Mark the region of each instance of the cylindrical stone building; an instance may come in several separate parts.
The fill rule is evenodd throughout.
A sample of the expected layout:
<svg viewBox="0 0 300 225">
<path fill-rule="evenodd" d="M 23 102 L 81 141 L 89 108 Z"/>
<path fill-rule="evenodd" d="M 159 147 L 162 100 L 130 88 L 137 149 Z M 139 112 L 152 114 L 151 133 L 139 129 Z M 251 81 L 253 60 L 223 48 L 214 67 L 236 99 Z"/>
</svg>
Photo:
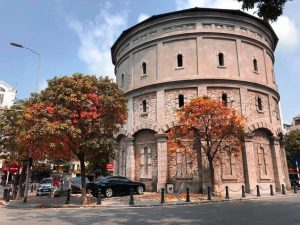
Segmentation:
<svg viewBox="0 0 300 225">
<path fill-rule="evenodd" d="M 123 90 L 128 98 L 128 120 L 126 125 L 116 138 L 116 146 L 117 158 L 115 162 L 114 174 L 123 176 L 145 183 L 147 191 L 158 191 L 163 187 L 174 187 L 176 192 L 183 191 L 187 187 L 196 192 L 206 188 L 209 183 L 209 170 L 204 158 L 199 171 L 196 159 L 183 152 L 179 152 L 168 144 L 166 133 L 176 124 L 176 113 L 182 106 L 198 96 L 208 96 L 221 100 L 247 118 L 247 131 L 250 133 L 240 154 L 234 155 L 224 153 L 216 163 L 216 181 L 220 191 L 227 185 L 234 191 L 245 185 L 248 192 L 255 189 L 256 185 L 267 190 L 272 183 L 279 191 L 282 184 L 289 186 L 288 174 L 285 151 L 280 140 L 281 132 L 281 120 L 278 107 L 279 97 L 274 71 L 274 51 L 278 42 L 278 38 L 269 24 L 253 16 L 238 10 L 234 10 L 199 8 L 194 8 L 154 16 L 124 31 L 112 46 L 111 52 L 118 86 Z M 188 151 L 192 151 L 192 147 L 187 147 Z"/>
</svg>

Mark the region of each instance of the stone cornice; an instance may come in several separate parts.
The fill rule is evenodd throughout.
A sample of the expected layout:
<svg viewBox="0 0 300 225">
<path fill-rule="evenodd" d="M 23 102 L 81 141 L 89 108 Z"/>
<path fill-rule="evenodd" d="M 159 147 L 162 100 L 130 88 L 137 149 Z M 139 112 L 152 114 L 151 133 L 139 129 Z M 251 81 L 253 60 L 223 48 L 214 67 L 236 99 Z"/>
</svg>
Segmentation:
<svg viewBox="0 0 300 225">
<path fill-rule="evenodd" d="M 247 86 L 253 88 L 254 90 L 256 89 L 265 90 L 271 93 L 276 96 L 279 102 L 280 98 L 278 91 L 270 87 L 254 82 L 245 81 L 241 80 L 229 79 L 221 79 L 215 78 L 217 79 L 209 78 L 198 78 L 196 79 L 192 79 L 186 80 L 188 79 L 172 81 L 167 81 L 159 83 L 150 84 L 142 87 L 136 88 L 124 93 L 128 96 L 134 96 L 142 94 L 151 92 L 155 92 L 160 88 L 165 90 L 170 89 L 178 88 L 197 87 L 197 85 L 201 85 L 206 84 L 210 86 L 212 86 L 216 85 L 221 87 L 223 85 L 230 85 L 227 87 L 234 87 L 239 88 L 240 85 Z"/>
</svg>

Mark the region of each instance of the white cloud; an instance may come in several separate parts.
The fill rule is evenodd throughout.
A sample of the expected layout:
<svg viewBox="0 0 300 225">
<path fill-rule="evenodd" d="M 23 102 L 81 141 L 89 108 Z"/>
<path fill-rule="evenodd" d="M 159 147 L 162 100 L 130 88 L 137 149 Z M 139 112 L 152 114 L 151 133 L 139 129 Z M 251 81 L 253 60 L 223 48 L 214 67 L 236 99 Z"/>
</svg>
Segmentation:
<svg viewBox="0 0 300 225">
<path fill-rule="evenodd" d="M 177 10 L 186 9 L 196 7 L 216 8 L 231 9 L 241 9 L 241 7 L 242 3 L 241 3 L 236 0 L 176 0 L 176 4 Z M 254 10 L 248 10 L 250 11 L 245 11 L 251 14 L 254 14 Z"/>
<path fill-rule="evenodd" d="M 137 23 L 138 21 L 138 23 L 143 21 L 150 17 L 150 15 L 142 13 L 142 15 L 141 13 L 138 17 Z"/>
<path fill-rule="evenodd" d="M 186 8 L 201 7 L 205 7 L 205 5 L 211 0 L 176 0 L 176 6 L 177 10 L 188 9 Z"/>
<path fill-rule="evenodd" d="M 278 36 L 279 40 L 279 47 L 283 49 L 292 49 L 298 46 L 299 42 L 300 42 L 299 37 L 300 39 L 300 34 L 299 30 L 296 26 L 295 22 L 286 16 L 282 16 L 278 18 L 277 22 L 273 23 L 272 26 Z"/>
<path fill-rule="evenodd" d="M 287 48 L 291 49 L 299 45 L 300 39 L 300 34 L 299 30 L 296 26 L 295 22 L 286 16 L 279 17 L 277 22 L 273 23 L 272 26 L 277 34 L 279 38 L 279 47 Z M 229 9 L 241 9 L 242 4 L 235 0 L 176 0 L 176 5 L 178 10 L 183 9 L 195 7 L 220 8 Z M 244 12 L 257 16 L 255 8 L 250 10 Z"/>
<path fill-rule="evenodd" d="M 38 92 L 39 92 L 47 88 L 48 87 L 48 83 L 46 79 L 45 81 L 43 78 L 43 80 L 39 82 Z"/>
<path fill-rule="evenodd" d="M 217 0 L 213 2 L 212 7 L 215 8 L 232 9 L 241 9 L 241 6 L 242 4 L 236 0 Z M 211 0 L 210 2 L 212 2 Z"/>
<path fill-rule="evenodd" d="M 116 14 L 110 13 L 111 6 L 107 1 L 105 6 L 101 9 L 97 16 L 93 20 L 83 21 L 79 21 L 75 19 L 67 18 L 68 26 L 76 32 L 80 40 L 80 45 L 78 53 L 80 59 L 86 63 L 91 74 L 106 76 L 109 76 L 114 79 L 114 68 L 111 62 L 111 57 L 110 48 L 114 42 L 123 30 L 127 28 L 127 22 L 128 12 L 125 8 L 123 11 Z"/>
</svg>

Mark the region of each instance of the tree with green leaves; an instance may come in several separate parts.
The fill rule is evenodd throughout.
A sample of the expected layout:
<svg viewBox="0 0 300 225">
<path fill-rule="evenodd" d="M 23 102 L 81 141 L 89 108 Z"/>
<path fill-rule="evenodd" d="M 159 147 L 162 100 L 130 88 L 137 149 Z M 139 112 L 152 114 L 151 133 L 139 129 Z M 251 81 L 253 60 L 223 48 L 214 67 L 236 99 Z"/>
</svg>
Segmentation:
<svg viewBox="0 0 300 225">
<path fill-rule="evenodd" d="M 291 131 L 287 134 L 284 137 L 285 146 L 287 157 L 288 159 L 292 159 L 293 157 L 300 156 L 300 130 L 294 130 L 292 131 Z"/>
<path fill-rule="evenodd" d="M 46 156 L 61 158 L 77 159 L 80 163 L 82 184 L 82 196 L 84 201 L 86 194 L 86 184 L 85 180 L 86 170 L 86 162 L 97 157 L 113 157 L 113 135 L 118 132 L 127 119 L 127 100 L 122 92 L 114 82 L 108 78 L 98 78 L 94 76 L 79 74 L 75 74 L 71 76 L 56 77 L 48 81 L 48 87 L 37 97 L 37 102 L 25 110 L 26 123 L 31 125 L 26 134 L 20 137 L 24 143 L 34 143 L 34 148 Z"/>
<path fill-rule="evenodd" d="M 237 0 L 238 2 L 242 2 L 242 7 L 243 11 L 244 9 L 248 10 L 250 9 L 257 8 L 257 15 L 264 20 L 272 22 L 277 21 L 278 17 L 282 15 L 284 7 L 288 0 Z"/>
<path fill-rule="evenodd" d="M 14 190 L 19 186 L 16 198 L 20 198 L 23 194 L 24 189 L 19 187 L 22 187 L 25 180 L 27 161 L 31 154 L 32 144 L 27 144 L 23 143 L 20 137 L 25 136 L 27 132 L 28 126 L 25 125 L 24 110 L 32 103 L 32 99 L 27 100 L 18 101 L 9 109 L 2 109 L 0 115 L 0 155 L 6 159 L 6 164 L 13 163 L 11 162 L 18 163 L 20 166 L 22 163 L 22 172 L 18 183 L 14 182 Z M 35 154 L 35 159 L 41 159 L 41 157 Z M 16 192 L 14 191 L 13 196 L 15 197 Z"/>
</svg>

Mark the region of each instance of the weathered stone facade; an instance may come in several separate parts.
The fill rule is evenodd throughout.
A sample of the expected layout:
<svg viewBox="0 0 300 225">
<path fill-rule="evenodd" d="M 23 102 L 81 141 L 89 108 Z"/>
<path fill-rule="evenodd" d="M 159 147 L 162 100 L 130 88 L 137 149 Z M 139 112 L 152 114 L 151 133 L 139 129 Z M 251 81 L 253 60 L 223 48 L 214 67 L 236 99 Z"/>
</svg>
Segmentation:
<svg viewBox="0 0 300 225">
<path fill-rule="evenodd" d="M 112 60 L 115 66 L 117 83 L 128 97 L 128 120 L 125 127 L 116 137 L 116 151 L 118 156 L 115 162 L 115 174 L 127 176 L 131 179 L 145 182 L 148 191 L 158 191 L 169 184 L 173 185 L 176 192 L 184 191 L 187 186 L 193 191 L 205 191 L 209 184 L 210 173 L 207 161 L 204 155 L 196 155 L 193 139 L 184 141 L 184 147 L 170 145 L 167 140 L 167 132 L 176 125 L 176 115 L 182 106 L 197 97 L 205 95 L 224 101 L 228 107 L 234 108 L 247 119 L 247 130 L 249 134 L 245 140 L 242 151 L 236 154 L 230 154 L 230 146 L 225 146 L 215 162 L 215 177 L 218 191 L 222 191 L 227 184 L 233 190 L 238 190 L 244 184 L 247 192 L 253 192 L 257 184 L 266 189 L 271 183 L 279 191 L 282 184 L 289 185 L 284 147 L 281 142 L 281 122 L 278 104 L 279 96 L 274 73 L 274 51 L 279 40 L 270 25 L 257 18 L 236 10 L 208 9 L 196 8 L 154 16 L 123 32 L 112 47 Z"/>
</svg>

